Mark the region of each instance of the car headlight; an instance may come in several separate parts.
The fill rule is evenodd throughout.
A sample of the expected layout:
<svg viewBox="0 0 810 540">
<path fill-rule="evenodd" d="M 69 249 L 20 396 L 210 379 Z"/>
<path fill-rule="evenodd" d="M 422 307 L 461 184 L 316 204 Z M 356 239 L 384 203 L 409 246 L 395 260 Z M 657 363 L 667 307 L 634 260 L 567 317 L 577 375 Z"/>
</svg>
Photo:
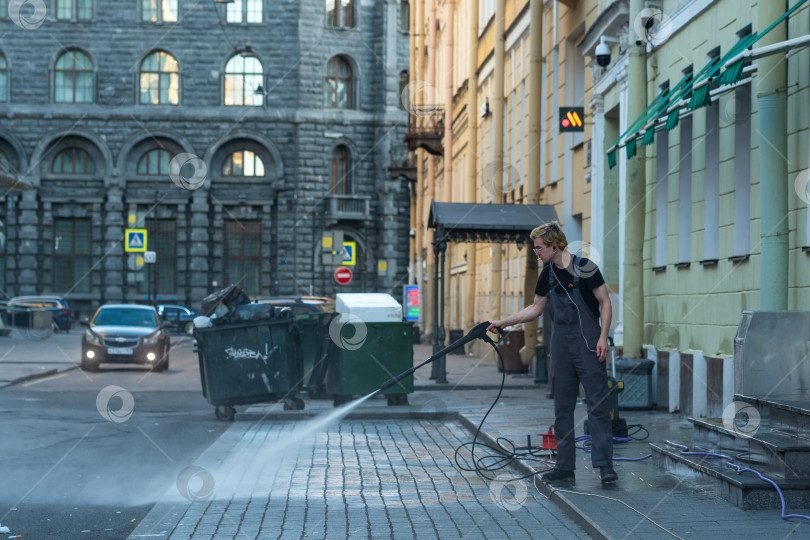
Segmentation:
<svg viewBox="0 0 810 540">
<path fill-rule="evenodd" d="M 85 330 L 85 339 L 88 344 L 98 345 L 102 345 L 99 337 L 95 334 L 89 330 Z"/>
<path fill-rule="evenodd" d="M 145 345 L 156 345 L 158 342 L 158 336 L 156 333 L 155 335 L 144 337 L 142 343 Z"/>
</svg>

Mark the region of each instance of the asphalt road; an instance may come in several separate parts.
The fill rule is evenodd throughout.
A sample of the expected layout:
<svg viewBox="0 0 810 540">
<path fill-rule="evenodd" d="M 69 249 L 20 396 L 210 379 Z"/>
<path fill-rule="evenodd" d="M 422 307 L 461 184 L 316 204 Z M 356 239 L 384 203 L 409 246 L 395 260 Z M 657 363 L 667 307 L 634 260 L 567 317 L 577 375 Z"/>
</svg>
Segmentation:
<svg viewBox="0 0 810 540">
<path fill-rule="evenodd" d="M 86 373 L 78 369 L 0 390 L 0 524 L 10 528 L 8 535 L 30 539 L 99 538 L 125 538 L 180 475 L 230 424 L 215 419 L 212 408 L 201 395 L 197 357 L 188 341 L 180 341 L 172 349 L 170 369 L 162 373 L 150 373 L 147 368 L 116 366 L 97 373 Z M 37 355 L 62 355 L 52 342 L 47 340 L 31 345 Z"/>
</svg>

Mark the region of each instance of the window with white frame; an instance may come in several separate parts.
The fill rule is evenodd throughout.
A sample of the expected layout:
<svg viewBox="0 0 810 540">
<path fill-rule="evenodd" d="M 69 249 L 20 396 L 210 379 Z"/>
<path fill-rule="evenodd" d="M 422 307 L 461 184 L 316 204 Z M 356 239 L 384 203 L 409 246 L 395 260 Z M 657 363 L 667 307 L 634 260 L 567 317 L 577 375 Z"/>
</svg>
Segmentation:
<svg viewBox="0 0 810 540">
<path fill-rule="evenodd" d="M 750 85 L 746 84 L 738 87 L 735 91 L 734 99 L 733 118 L 727 119 L 734 122 L 734 235 L 733 256 L 744 256 L 750 254 L 750 189 L 751 177 L 750 173 L 751 151 L 751 96 Z"/>
<path fill-rule="evenodd" d="M 151 22 L 177 22 L 178 18 L 178 0 L 142 0 L 141 20 Z"/>
<path fill-rule="evenodd" d="M 263 22 L 263 0 L 233 0 L 226 4 L 226 22 L 230 24 L 240 24 L 244 23 L 251 24 L 259 24 Z"/>
<path fill-rule="evenodd" d="M 704 153 L 705 157 L 704 176 L 704 196 L 705 200 L 704 217 L 704 232 L 703 237 L 704 245 L 703 260 L 708 261 L 716 261 L 719 257 L 719 118 L 718 103 L 708 107 L 704 107 L 705 117 Z"/>
<path fill-rule="evenodd" d="M 224 83 L 224 106 L 262 106 L 264 96 L 261 90 L 263 78 L 263 68 L 261 62 L 253 56 L 244 56 L 240 53 L 236 53 L 226 64 Z"/>
<path fill-rule="evenodd" d="M 175 105 L 179 104 L 179 69 L 177 60 L 171 55 L 163 51 L 156 51 L 145 58 L 141 64 L 140 79 L 140 104 L 164 104 Z"/>
<path fill-rule="evenodd" d="M 680 138 L 679 151 L 680 155 L 679 166 L 679 192 L 678 215 L 678 263 L 685 263 L 691 261 L 692 197 L 692 116 L 689 115 L 680 120 Z"/>
<path fill-rule="evenodd" d="M 55 93 L 54 98 L 56 103 L 91 103 L 93 99 L 93 67 L 89 58 L 82 52 L 76 50 L 64 51 L 55 64 Z"/>
<path fill-rule="evenodd" d="M 59 20 L 88 20 L 92 18 L 92 0 L 56 0 L 56 18 Z"/>
<path fill-rule="evenodd" d="M 326 0 L 326 25 L 333 27 L 351 28 L 355 26 L 354 15 L 354 4 L 353 0 Z"/>
</svg>

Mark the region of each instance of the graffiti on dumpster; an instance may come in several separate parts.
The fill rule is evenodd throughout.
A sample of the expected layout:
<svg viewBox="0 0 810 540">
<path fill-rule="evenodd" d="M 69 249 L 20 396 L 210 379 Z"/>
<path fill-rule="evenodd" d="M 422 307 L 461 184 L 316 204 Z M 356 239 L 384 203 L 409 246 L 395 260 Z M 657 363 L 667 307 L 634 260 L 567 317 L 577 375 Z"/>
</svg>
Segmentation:
<svg viewBox="0 0 810 540">
<path fill-rule="evenodd" d="M 264 355 L 263 353 L 247 348 L 240 348 L 236 349 L 232 347 L 229 347 L 224 351 L 230 359 L 234 360 L 255 359 L 259 359 L 265 362 L 270 356 L 270 352 L 266 343 Z"/>
</svg>

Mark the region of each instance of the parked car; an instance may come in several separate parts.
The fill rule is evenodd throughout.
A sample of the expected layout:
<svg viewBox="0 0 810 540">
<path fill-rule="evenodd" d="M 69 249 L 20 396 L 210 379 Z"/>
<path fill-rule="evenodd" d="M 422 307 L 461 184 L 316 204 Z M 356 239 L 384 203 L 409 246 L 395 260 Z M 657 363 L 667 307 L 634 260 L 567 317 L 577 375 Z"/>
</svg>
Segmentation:
<svg viewBox="0 0 810 540">
<path fill-rule="evenodd" d="M 42 296 L 22 296 L 11 298 L 6 307 L 6 323 L 10 326 L 21 328 L 28 328 L 31 324 L 30 312 L 36 310 L 45 310 L 51 312 L 56 331 L 69 332 L 72 326 L 73 320 L 72 312 L 67 301 L 59 296 L 40 295 Z"/>
<path fill-rule="evenodd" d="M 175 305 L 159 304 L 157 307 L 158 313 L 162 320 L 172 322 L 177 333 L 191 335 L 193 331 L 193 319 L 198 315 L 195 311 L 180 305 Z"/>
<path fill-rule="evenodd" d="M 258 303 L 265 303 L 285 307 L 289 307 L 295 315 L 314 313 L 331 312 L 335 311 L 336 302 L 333 298 L 310 296 L 287 296 L 283 297 L 257 298 L 253 300 Z"/>
<path fill-rule="evenodd" d="M 82 350 L 81 369 L 88 371 L 97 371 L 101 363 L 132 364 L 151 365 L 154 371 L 163 371 L 169 367 L 170 338 L 168 332 L 173 323 L 167 321 L 161 322 L 157 310 L 153 306 L 130 304 L 107 304 L 100 307 L 91 320 L 83 319 L 79 322 L 87 328 L 82 338 Z"/>
</svg>

